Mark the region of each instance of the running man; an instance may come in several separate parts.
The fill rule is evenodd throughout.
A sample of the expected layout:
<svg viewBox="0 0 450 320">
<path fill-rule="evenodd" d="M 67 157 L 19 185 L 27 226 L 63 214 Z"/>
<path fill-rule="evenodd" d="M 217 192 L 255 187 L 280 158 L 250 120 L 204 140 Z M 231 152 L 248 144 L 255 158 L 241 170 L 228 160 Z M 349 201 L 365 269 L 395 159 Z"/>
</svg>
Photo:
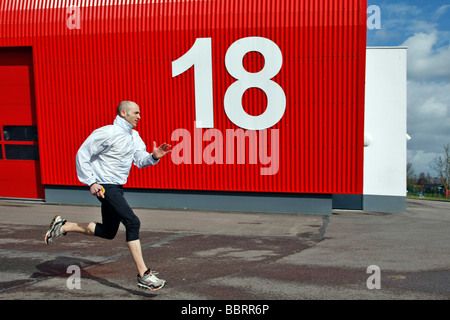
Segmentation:
<svg viewBox="0 0 450 320">
<path fill-rule="evenodd" d="M 131 167 L 133 163 L 139 168 L 144 168 L 158 163 L 160 159 L 170 152 L 171 145 L 164 143 L 158 147 L 153 141 L 153 151 L 150 155 L 146 150 L 146 146 L 136 130 L 133 130 L 141 119 L 139 106 L 135 103 L 130 101 L 122 101 L 117 108 L 117 115 L 113 124 L 102 127 L 96 130 L 87 138 L 78 151 L 76 158 L 76 168 L 78 177 L 81 182 L 89 186 L 91 192 L 101 203 L 102 223 L 95 222 L 83 223 L 69 222 L 59 216 L 54 217 L 45 236 L 45 244 L 51 244 L 55 237 L 62 236 L 72 232 L 109 239 L 114 239 L 121 221 L 125 227 L 126 233 L 126 242 L 136 266 L 138 273 L 137 277 L 138 287 L 151 290 L 159 290 L 165 285 L 166 281 L 155 276 L 156 272 L 148 268 L 143 258 L 141 244 L 139 238 L 140 221 L 126 201 L 123 195 L 123 186 L 127 181 Z"/>
</svg>

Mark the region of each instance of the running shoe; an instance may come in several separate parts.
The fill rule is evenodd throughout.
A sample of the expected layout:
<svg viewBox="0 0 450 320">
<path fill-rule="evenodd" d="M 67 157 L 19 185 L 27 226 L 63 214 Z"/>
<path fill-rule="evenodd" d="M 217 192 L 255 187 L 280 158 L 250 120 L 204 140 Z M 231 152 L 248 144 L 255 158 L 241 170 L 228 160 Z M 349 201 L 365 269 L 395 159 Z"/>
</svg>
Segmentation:
<svg viewBox="0 0 450 320">
<path fill-rule="evenodd" d="M 61 228 L 64 224 L 67 221 L 58 215 L 53 218 L 53 219 L 45 236 L 44 240 L 47 245 L 51 244 L 53 240 L 53 238 L 60 236 L 64 236 L 67 234 L 64 232 L 62 232 Z"/>
<path fill-rule="evenodd" d="M 159 273 L 152 271 L 149 268 L 144 274 L 141 278 L 138 273 L 137 277 L 138 283 L 138 287 L 142 289 L 147 289 L 153 291 L 159 290 L 163 288 L 166 283 L 166 281 L 162 279 L 157 278 L 155 275 Z"/>
</svg>

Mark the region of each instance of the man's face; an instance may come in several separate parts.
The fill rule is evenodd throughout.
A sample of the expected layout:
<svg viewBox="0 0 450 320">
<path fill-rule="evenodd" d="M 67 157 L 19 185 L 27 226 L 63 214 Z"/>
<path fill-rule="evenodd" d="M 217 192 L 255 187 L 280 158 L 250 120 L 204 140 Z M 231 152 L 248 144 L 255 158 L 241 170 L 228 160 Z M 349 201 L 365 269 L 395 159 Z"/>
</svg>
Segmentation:
<svg viewBox="0 0 450 320">
<path fill-rule="evenodd" d="M 140 109 L 138 105 L 134 104 L 129 108 L 129 110 L 128 111 L 122 110 L 122 117 L 134 127 L 136 127 L 138 123 L 138 122 L 141 118 L 140 113 Z"/>
</svg>

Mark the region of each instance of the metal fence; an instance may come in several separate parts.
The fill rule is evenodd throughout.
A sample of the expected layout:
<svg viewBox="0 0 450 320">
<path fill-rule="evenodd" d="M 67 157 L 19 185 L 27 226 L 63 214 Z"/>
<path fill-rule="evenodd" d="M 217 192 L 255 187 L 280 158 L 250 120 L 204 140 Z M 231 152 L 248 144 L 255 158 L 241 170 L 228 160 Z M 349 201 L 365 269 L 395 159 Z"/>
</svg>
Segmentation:
<svg viewBox="0 0 450 320">
<path fill-rule="evenodd" d="M 438 198 L 449 199 L 449 190 L 444 187 L 446 186 L 442 185 L 435 185 L 431 186 L 423 185 L 409 185 L 407 189 L 408 191 L 408 195 L 411 196 L 423 197 L 434 198 Z"/>
</svg>

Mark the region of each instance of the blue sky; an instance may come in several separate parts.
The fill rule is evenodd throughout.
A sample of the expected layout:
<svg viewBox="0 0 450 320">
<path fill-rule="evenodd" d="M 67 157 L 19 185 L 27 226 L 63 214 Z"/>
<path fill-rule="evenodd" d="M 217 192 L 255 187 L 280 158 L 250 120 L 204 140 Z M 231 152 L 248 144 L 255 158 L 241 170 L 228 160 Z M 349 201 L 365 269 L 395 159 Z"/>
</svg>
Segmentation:
<svg viewBox="0 0 450 320">
<path fill-rule="evenodd" d="M 407 131 L 412 138 L 408 143 L 408 162 L 412 163 L 416 174 L 422 172 L 434 174 L 429 165 L 435 157 L 442 152 L 442 146 L 450 142 L 450 0 L 421 1 L 417 0 L 368 0 L 368 6 L 373 5 L 379 7 L 380 17 L 379 29 L 367 29 L 367 46 L 408 46 L 408 110 Z M 372 16 L 369 12 L 368 17 Z"/>
</svg>

